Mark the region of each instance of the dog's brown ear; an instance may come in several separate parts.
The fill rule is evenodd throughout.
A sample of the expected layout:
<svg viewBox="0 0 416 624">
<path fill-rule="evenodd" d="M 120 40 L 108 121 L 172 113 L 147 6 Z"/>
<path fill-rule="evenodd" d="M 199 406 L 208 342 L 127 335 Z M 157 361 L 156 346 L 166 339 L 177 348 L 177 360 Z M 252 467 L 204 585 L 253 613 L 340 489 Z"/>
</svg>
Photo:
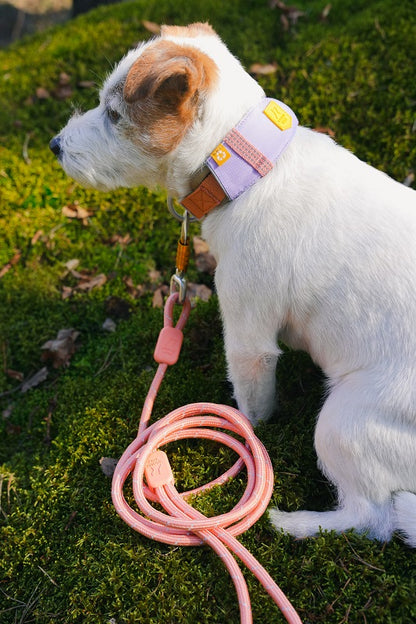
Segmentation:
<svg viewBox="0 0 416 624">
<path fill-rule="evenodd" d="M 167 109 L 176 109 L 182 104 L 192 99 L 197 92 L 208 89 L 216 74 L 216 67 L 213 61 L 200 51 L 189 46 L 180 46 L 170 41 L 160 40 L 144 51 L 131 68 L 127 76 L 124 87 L 124 98 L 129 104 L 151 98 L 158 101 Z"/>
<path fill-rule="evenodd" d="M 129 115 L 137 127 L 136 139 L 145 144 L 146 152 L 161 156 L 167 154 L 177 147 L 194 121 L 197 114 L 201 94 L 208 92 L 217 79 L 217 67 L 211 59 L 196 48 L 179 45 L 171 41 L 160 39 L 146 48 L 130 69 L 125 82 L 123 96 L 129 107 Z"/>
</svg>

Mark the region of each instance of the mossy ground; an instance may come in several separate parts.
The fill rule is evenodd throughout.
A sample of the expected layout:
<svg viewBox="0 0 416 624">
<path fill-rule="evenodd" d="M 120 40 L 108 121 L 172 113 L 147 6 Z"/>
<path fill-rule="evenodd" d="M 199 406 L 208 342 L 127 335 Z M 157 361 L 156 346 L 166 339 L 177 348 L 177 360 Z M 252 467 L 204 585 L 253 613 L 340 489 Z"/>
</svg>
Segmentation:
<svg viewBox="0 0 416 624">
<path fill-rule="evenodd" d="M 15 262 L 0 278 L 0 461 L 0 621 L 5 622 L 161 623 L 238 622 L 238 609 L 232 584 L 219 559 L 207 549 L 172 549 L 137 536 L 119 520 L 111 504 L 109 479 L 103 475 L 99 463 L 101 456 L 118 457 L 135 434 L 140 409 L 154 370 L 152 352 L 162 320 L 162 310 L 153 308 L 151 292 L 139 298 L 130 296 L 123 278 L 130 277 L 134 284 L 145 284 L 151 270 L 160 270 L 160 282 L 167 281 L 173 269 L 178 226 L 166 213 L 163 194 L 137 189 L 105 194 L 84 190 L 67 178 L 47 149 L 48 141 L 64 124 L 74 105 L 86 109 L 96 102 L 96 90 L 78 86 L 84 81 L 100 81 L 128 48 L 149 35 L 141 20 L 182 24 L 207 18 L 248 68 L 253 63 L 278 63 L 277 73 L 260 78 L 268 94 L 289 102 L 304 125 L 330 129 L 340 143 L 402 182 L 411 173 L 416 161 L 416 8 L 413 0 L 334 0 L 326 21 L 320 21 L 325 2 L 296 2 L 305 13 L 287 32 L 282 26 L 279 10 L 271 10 L 265 0 L 241 1 L 142 0 L 104 8 L 0 52 L 0 270 L 15 257 Z M 306 623 L 409 623 L 416 620 L 416 555 L 397 538 L 385 546 L 352 533 L 344 535 L 325 534 L 302 542 L 273 532 L 265 517 L 241 539 L 283 587 Z M 305 354 L 286 352 L 277 372 L 282 414 L 257 430 L 270 453 L 277 476 L 273 502 L 286 509 L 331 507 L 332 491 L 315 467 L 313 424 L 323 396 L 322 378 Z M 230 403 L 232 394 L 226 380 L 218 305 L 215 299 L 198 304 L 187 327 L 181 361 L 170 370 L 156 404 L 155 418 L 184 403 L 202 400 Z M 181 488 L 213 477 L 232 458 L 212 445 L 191 442 L 168 449 Z M 26 378 L 41 368 L 40 346 L 68 326 L 80 331 L 79 347 L 67 368 L 51 368 L 46 382 L 22 394 L 7 369 L 20 372 Z M 74 286 L 71 276 L 63 277 L 67 261 L 78 258 L 80 270 L 107 275 L 104 286 L 62 299 L 63 286 Z M 209 494 L 198 503 L 206 509 L 220 512 L 237 502 L 244 477 Z M 248 573 L 255 622 L 283 622 L 274 605 Z M 110 295 L 128 301 L 132 312 L 127 319 L 118 319 L 115 333 L 103 331 Z M 94 214 L 85 221 L 64 217 L 61 207 L 75 202 Z M 68 74 L 71 97 L 61 100 L 56 95 L 62 73 Z M 51 97 L 35 97 L 39 87 L 48 90 Z M 127 233 L 132 238 L 128 246 L 120 242 Z"/>
</svg>

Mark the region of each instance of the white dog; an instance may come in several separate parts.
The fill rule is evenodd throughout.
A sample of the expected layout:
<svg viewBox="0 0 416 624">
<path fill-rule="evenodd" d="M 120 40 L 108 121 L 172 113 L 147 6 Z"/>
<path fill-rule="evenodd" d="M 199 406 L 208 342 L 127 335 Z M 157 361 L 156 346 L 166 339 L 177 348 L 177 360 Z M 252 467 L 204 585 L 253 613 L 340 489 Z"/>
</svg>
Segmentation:
<svg viewBox="0 0 416 624">
<path fill-rule="evenodd" d="M 296 349 L 306 350 L 327 375 L 329 392 L 316 424 L 315 445 L 321 470 L 337 486 L 339 503 L 335 510 L 323 513 L 304 511 L 287 513 L 274 509 L 269 513 L 274 526 L 297 536 L 315 535 L 321 529 L 341 531 L 351 528 L 385 541 L 398 529 L 410 546 L 416 547 L 416 193 L 364 163 L 324 135 L 296 125 L 296 116 L 283 103 L 273 102 L 268 115 L 264 91 L 244 70 L 208 24 L 195 24 L 188 27 L 163 27 L 161 35 L 129 52 L 104 83 L 98 107 L 82 115 L 75 115 L 50 145 L 66 172 L 82 184 L 107 191 L 120 186 L 161 185 L 203 219 L 203 234 L 217 260 L 216 283 L 224 325 L 227 362 L 238 406 L 254 424 L 270 417 L 275 405 L 275 368 L 280 353 L 277 338 Z M 254 184 L 245 179 L 246 172 L 231 168 L 230 181 L 241 186 L 234 195 L 217 175 L 228 159 L 237 160 L 239 139 L 248 155 L 249 170 L 257 176 Z M 269 123 L 267 152 L 286 135 L 270 168 L 270 158 L 256 143 L 255 132 L 248 142 L 240 122 L 249 118 L 260 128 Z"/>
</svg>

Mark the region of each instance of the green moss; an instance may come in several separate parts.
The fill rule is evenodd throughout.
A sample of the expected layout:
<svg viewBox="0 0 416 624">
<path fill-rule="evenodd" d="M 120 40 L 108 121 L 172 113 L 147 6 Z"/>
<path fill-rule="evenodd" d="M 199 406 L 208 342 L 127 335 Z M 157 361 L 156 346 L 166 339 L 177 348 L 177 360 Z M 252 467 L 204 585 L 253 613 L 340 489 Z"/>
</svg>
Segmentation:
<svg viewBox="0 0 416 624">
<path fill-rule="evenodd" d="M 1 523 L 0 618 L 2 622 L 128 623 L 237 622 L 239 617 L 232 583 L 216 556 L 206 549 L 176 549 L 153 543 L 137 535 L 120 521 L 111 504 L 110 481 L 100 470 L 100 457 L 118 457 L 134 435 L 143 401 L 155 368 L 152 356 L 163 313 L 151 306 L 151 292 L 136 300 L 127 291 L 124 278 L 130 277 L 135 285 L 145 283 L 152 268 L 161 271 L 160 280 L 167 282 L 172 271 L 179 227 L 166 213 L 164 193 L 144 189 L 122 190 L 109 194 L 87 191 L 70 181 L 48 151 L 48 141 L 67 120 L 74 106 L 85 109 L 95 104 L 100 82 L 129 47 L 148 35 L 141 20 L 178 24 L 208 19 L 248 68 L 254 62 L 279 64 L 276 73 L 259 79 L 268 93 L 289 102 L 304 125 L 331 129 L 337 140 L 376 166 L 402 181 L 416 162 L 415 102 L 416 12 L 412 0 L 334 1 L 326 22 L 319 21 L 325 3 L 315 1 L 296 3 L 306 14 L 286 33 L 278 13 L 261 0 L 198 3 L 187 0 L 140 1 L 105 7 L 0 52 L 0 269 L 15 258 L 15 262 L 0 280 L 0 410 L 0 519 Z M 416 619 L 414 555 L 396 539 L 384 546 L 350 533 L 346 535 L 323 534 L 315 540 L 299 541 L 273 532 L 265 517 L 240 538 L 289 594 L 305 622 L 390 622 L 406 624 Z M 278 373 L 281 415 L 257 430 L 271 455 L 277 479 L 272 502 L 288 510 L 304 507 L 323 509 L 334 503 L 331 488 L 318 472 L 313 447 L 314 421 L 323 397 L 322 377 L 304 354 L 285 352 Z M 155 406 L 155 419 L 177 406 L 200 400 L 231 403 L 231 390 L 227 382 L 217 301 L 215 297 L 207 304 L 198 304 L 188 323 L 181 360 L 168 373 Z M 188 488 L 212 478 L 233 461 L 233 454 L 214 445 L 191 441 L 168 447 L 179 486 Z M 40 358 L 42 344 L 68 326 L 79 330 L 78 349 L 67 368 L 50 369 L 47 381 L 23 394 L 6 369 L 21 372 L 26 378 L 44 365 Z M 79 269 L 108 275 L 105 286 L 62 299 L 62 289 L 77 282 L 64 269 L 71 259 L 79 259 Z M 194 503 L 208 513 L 227 510 L 237 502 L 245 484 L 243 474 L 224 489 L 218 488 Z M 276 608 L 251 576 L 247 574 L 255 621 L 282 622 Z M 130 305 L 130 317 L 118 320 L 115 334 L 103 331 L 108 296 L 123 297 Z M 64 216 L 62 208 L 75 202 L 92 214 L 85 222 Z M 67 73 L 72 96 L 61 101 L 56 95 L 62 73 Z M 131 243 L 124 246 L 113 239 L 130 234 Z M 36 89 L 47 89 L 52 96 L 39 100 Z M 98 88 L 80 87 L 81 82 L 95 80 Z"/>
</svg>

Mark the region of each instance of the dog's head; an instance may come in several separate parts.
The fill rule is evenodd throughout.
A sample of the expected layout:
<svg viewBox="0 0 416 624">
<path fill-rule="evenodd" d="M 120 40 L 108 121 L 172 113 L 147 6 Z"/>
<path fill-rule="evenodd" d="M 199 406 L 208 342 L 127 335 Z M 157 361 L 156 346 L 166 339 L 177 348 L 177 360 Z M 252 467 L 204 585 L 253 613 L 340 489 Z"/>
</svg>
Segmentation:
<svg viewBox="0 0 416 624">
<path fill-rule="evenodd" d="M 208 24 L 194 24 L 187 27 L 163 26 L 159 37 L 140 45 L 125 56 L 107 79 L 100 93 L 100 105 L 84 114 L 75 114 L 59 134 L 50 143 L 51 149 L 58 157 L 65 171 L 83 185 L 104 190 L 111 190 L 120 186 L 163 185 L 179 196 L 189 192 L 191 178 L 202 166 L 205 159 L 227 132 L 264 93 L 258 84 L 247 74 Z"/>
</svg>

